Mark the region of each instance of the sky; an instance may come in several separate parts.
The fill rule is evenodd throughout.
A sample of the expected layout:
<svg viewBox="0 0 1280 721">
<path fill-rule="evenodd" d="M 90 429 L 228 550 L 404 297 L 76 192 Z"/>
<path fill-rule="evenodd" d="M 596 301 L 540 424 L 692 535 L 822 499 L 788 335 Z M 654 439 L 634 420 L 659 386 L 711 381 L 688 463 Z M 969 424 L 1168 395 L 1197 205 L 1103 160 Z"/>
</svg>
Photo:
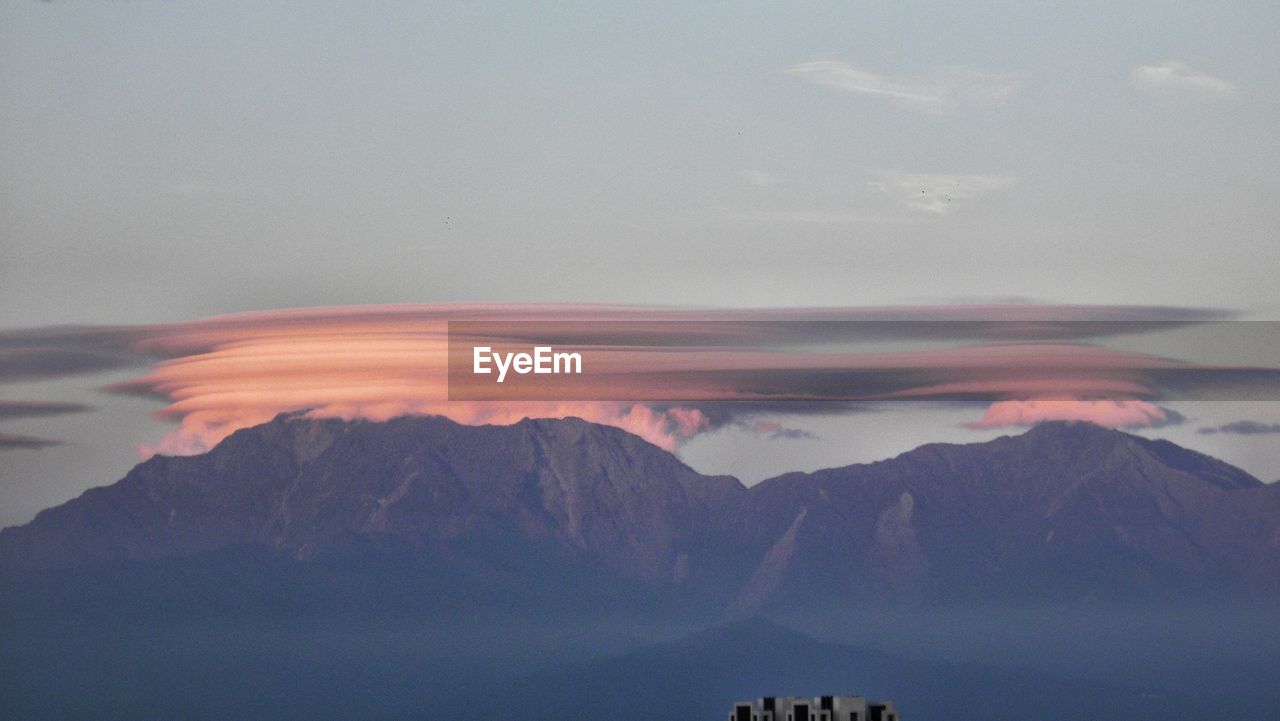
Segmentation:
<svg viewBox="0 0 1280 721">
<path fill-rule="evenodd" d="M 1280 10 L 1272 3 L 732 3 L 650 3 L 628 8 L 584 3 L 219 3 L 0 1 L 0 330 L 43 329 L 61 325 L 156 327 L 242 312 L 378 304 L 561 303 L 714 309 L 928 307 L 1027 303 L 1188 309 L 1244 319 L 1280 320 L 1280 133 Z M 0 525 L 25 522 L 40 509 L 116 479 L 173 433 L 175 418 L 152 418 L 174 399 L 101 390 L 148 376 L 150 360 L 87 372 L 0 378 L 0 435 L 60 441 L 58 445 L 0 449 Z M 977 441 L 1009 430 L 970 428 L 982 409 L 906 403 L 871 412 L 771 417 L 717 427 L 683 440 L 677 450 L 695 468 L 758 480 L 779 471 L 883 458 L 930 440 Z M 1280 412 L 1268 403 L 1181 401 L 1166 405 L 1186 421 L 1142 430 L 1224 458 L 1267 480 L 1280 479 Z"/>
</svg>

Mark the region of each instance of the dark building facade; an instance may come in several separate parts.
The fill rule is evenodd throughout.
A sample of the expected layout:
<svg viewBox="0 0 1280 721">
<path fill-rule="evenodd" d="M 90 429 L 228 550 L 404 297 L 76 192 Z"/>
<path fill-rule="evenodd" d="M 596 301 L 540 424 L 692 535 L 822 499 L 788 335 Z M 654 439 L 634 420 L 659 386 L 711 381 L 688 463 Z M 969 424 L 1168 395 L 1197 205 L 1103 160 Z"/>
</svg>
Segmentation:
<svg viewBox="0 0 1280 721">
<path fill-rule="evenodd" d="M 728 717 L 728 721 L 900 721 L 892 703 L 887 701 L 872 701 L 856 696 L 821 696 L 813 698 L 795 697 L 763 697 L 753 701 L 736 702 Z"/>
</svg>

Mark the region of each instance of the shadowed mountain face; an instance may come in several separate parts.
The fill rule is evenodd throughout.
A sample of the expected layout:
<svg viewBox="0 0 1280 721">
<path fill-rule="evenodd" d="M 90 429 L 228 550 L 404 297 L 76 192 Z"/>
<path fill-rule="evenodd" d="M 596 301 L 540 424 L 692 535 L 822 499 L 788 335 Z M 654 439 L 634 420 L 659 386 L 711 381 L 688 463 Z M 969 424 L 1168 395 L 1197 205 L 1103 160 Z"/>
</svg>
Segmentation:
<svg viewBox="0 0 1280 721">
<path fill-rule="evenodd" d="M 1087 424 L 1045 423 L 1019 436 L 970 445 L 927 445 L 887 461 L 773 478 L 751 489 L 738 533 L 751 540 L 746 556 L 763 558 L 737 602 L 749 607 L 765 600 L 803 602 L 850 597 L 1000 599 L 1029 594 L 1063 599 L 1190 592 L 1216 594 L 1226 589 L 1275 592 L 1280 575 L 1280 487 L 1266 486 L 1243 471 L 1164 441 L 1153 441 Z"/>
<path fill-rule="evenodd" d="M 270 423 L 234 434 L 206 455 L 187 457 L 156 457 L 139 465 L 121 481 L 44 512 L 26 526 L 0 531 L 0 555 L 7 566 L 44 567 L 193 555 L 229 547 L 259 547 L 301 561 L 370 554 L 407 558 L 479 577 L 524 562 L 532 562 L 531 573 L 554 568 L 606 574 L 651 587 L 680 585 L 698 570 L 699 554 L 714 548 L 706 519 L 746 490 L 733 478 L 698 475 L 670 454 L 622 430 L 576 420 L 527 420 L 511 426 L 468 427 L 437 417 L 400 418 L 385 423 L 349 422 L 282 416 Z"/>
<path fill-rule="evenodd" d="M 305 564 L 335 559 L 404 559 L 453 583 L 483 582 L 498 593 L 568 579 L 596 585 L 614 583 L 733 612 L 893 601 L 1035 598 L 1074 600 L 1105 597 L 1247 594 L 1273 595 L 1280 587 L 1280 490 L 1218 460 L 1172 445 L 1084 424 L 1046 423 L 1020 435 L 972 445 L 928 445 L 884 462 L 775 477 L 748 490 L 732 478 L 702 476 L 663 450 L 621 430 L 576 420 L 526 420 L 511 426 L 463 426 L 439 417 L 402 418 L 383 423 L 312 420 L 290 415 L 234 435 L 201 457 L 153 457 L 118 482 L 41 513 L 30 525 L 0 531 L 0 564 L 11 571 L 202 556 L 223 548 L 258 548 L 277 559 Z"/>
</svg>

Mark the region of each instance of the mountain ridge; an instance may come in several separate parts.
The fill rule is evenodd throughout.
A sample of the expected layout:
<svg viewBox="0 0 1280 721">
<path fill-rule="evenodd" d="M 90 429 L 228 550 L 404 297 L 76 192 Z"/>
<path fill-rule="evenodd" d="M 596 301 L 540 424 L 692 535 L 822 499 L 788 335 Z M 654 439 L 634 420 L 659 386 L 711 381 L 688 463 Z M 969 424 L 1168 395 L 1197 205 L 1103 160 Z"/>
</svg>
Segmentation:
<svg viewBox="0 0 1280 721">
<path fill-rule="evenodd" d="M 192 556 L 226 547 L 255 546 L 300 562 L 355 552 L 404 555 L 464 578 L 504 579 L 516 585 L 576 578 L 570 585 L 624 583 L 747 615 L 772 607 L 936 600 L 1014 594 L 1077 599 L 1109 595 L 1195 593 L 1221 588 L 1268 595 L 1280 591 L 1280 493 L 1240 469 L 1177 445 L 1080 423 L 1044 423 L 1020 434 L 972 444 L 927 444 L 886 460 L 777 476 L 749 488 L 730 476 L 704 476 L 663 450 L 625 431 L 576 419 L 527 419 L 507 426 L 466 426 L 438 416 L 407 416 L 383 422 L 318 419 L 285 413 L 266 424 L 234 433 L 205 455 L 149 458 L 120 480 L 41 513 L 29 524 L 0 530 L 0 568 L 23 569 Z"/>
</svg>

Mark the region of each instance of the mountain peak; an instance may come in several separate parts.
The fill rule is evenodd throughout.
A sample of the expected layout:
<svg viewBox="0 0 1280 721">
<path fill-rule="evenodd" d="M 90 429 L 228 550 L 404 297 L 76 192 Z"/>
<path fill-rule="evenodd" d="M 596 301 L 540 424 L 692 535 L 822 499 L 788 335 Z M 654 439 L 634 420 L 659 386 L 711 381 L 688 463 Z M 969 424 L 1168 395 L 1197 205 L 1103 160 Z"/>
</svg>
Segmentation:
<svg viewBox="0 0 1280 721">
<path fill-rule="evenodd" d="M 1061 437 L 1085 439 L 1111 439 L 1115 440 L 1132 437 L 1132 434 L 1099 425 L 1090 421 L 1076 420 L 1052 420 L 1039 422 L 1031 427 L 1022 435 L 1032 437 Z"/>
<path fill-rule="evenodd" d="M 1207 455 L 1185 448 L 1165 439 L 1152 439 L 1082 421 L 1049 421 L 1038 424 L 1019 437 L 1039 447 L 1047 443 L 1065 444 L 1075 452 L 1083 452 L 1086 448 L 1093 455 L 1123 447 L 1133 451 L 1138 457 L 1172 470 L 1194 476 L 1222 489 L 1254 488 L 1265 484 L 1245 471 Z"/>
</svg>

